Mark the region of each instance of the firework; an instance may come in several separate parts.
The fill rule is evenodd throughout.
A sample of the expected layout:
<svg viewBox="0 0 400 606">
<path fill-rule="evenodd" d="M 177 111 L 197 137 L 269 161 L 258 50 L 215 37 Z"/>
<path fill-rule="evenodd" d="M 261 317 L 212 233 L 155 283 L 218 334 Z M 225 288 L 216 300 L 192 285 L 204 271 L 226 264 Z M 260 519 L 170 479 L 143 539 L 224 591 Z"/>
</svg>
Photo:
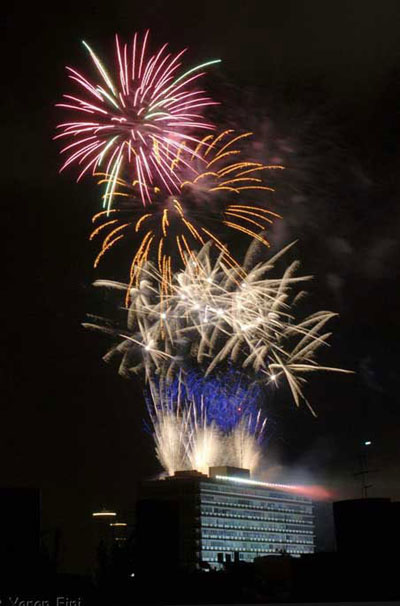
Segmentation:
<svg viewBox="0 0 400 606">
<path fill-rule="evenodd" d="M 160 374 L 153 374 L 150 379 L 152 389 L 161 392 L 165 401 L 172 402 L 183 400 L 190 402 L 194 401 L 199 402 L 203 399 L 205 403 L 208 422 L 213 423 L 223 432 L 227 432 L 233 429 L 244 417 L 252 419 L 251 431 L 256 430 L 258 412 L 264 401 L 264 393 L 263 386 L 232 365 L 206 376 L 202 373 L 200 368 L 187 366 L 171 376 L 166 367 L 161 370 Z"/>
<path fill-rule="evenodd" d="M 120 292 L 123 323 L 95 316 L 85 326 L 105 332 L 117 340 L 104 359 L 118 358 L 120 373 L 129 376 L 133 373 L 145 380 L 144 391 L 157 457 L 168 476 L 180 470 L 196 470 L 207 475 L 210 467 L 228 465 L 255 471 L 261 462 L 266 423 L 261 411 L 265 394 L 286 383 L 297 407 L 303 401 L 313 411 L 304 394 L 305 376 L 318 370 L 349 372 L 317 363 L 316 354 L 329 338 L 324 325 L 337 314 L 323 310 L 301 319 L 296 308 L 304 293 L 297 288 L 311 276 L 297 276 L 298 262 L 293 262 L 277 277 L 274 272 L 276 264 L 289 247 L 266 261 L 255 262 L 256 247 L 269 247 L 268 228 L 280 216 L 269 208 L 274 190 L 272 179 L 265 179 L 284 166 L 254 161 L 243 155 L 243 145 L 253 133 L 227 130 L 211 135 L 214 128 L 204 117 L 205 109 L 215 104 L 198 85 L 206 67 L 220 62 L 215 60 L 181 71 L 184 50 L 176 54 L 169 53 L 166 44 L 154 53 L 148 50 L 149 31 L 142 37 L 135 33 L 131 46 L 115 38 L 117 72 L 109 72 L 89 46 L 83 41 L 98 76 L 92 80 L 68 66 L 68 75 L 80 92 L 66 95 L 58 106 L 71 113 L 71 121 L 59 124 L 56 138 L 64 142 L 62 171 L 73 164 L 79 168 L 78 181 L 90 173 L 102 187 L 102 210 L 94 215 L 90 238 L 99 246 L 94 268 L 117 246 L 130 245 L 128 284 L 99 279 L 95 284 Z M 221 231 L 249 236 L 252 242 L 242 265 L 237 261 Z"/>
<path fill-rule="evenodd" d="M 159 272 L 163 276 L 165 291 L 172 280 L 172 274 L 184 264 L 188 258 L 208 240 L 224 255 L 225 262 L 232 266 L 238 266 L 225 244 L 214 232 L 224 226 L 253 238 L 269 247 L 265 232 L 280 215 L 254 202 L 254 196 L 274 192 L 274 188 L 265 181 L 265 175 L 274 170 L 284 169 L 279 165 L 271 165 L 245 160 L 241 156 L 240 143 L 253 133 L 236 134 L 231 129 L 216 135 L 206 135 L 192 152 L 180 149 L 169 166 L 169 170 L 175 173 L 180 182 L 179 191 L 173 195 L 163 187 L 154 187 L 153 205 L 143 212 L 136 202 L 140 195 L 138 184 L 133 185 L 122 179 L 117 180 L 118 208 L 110 212 L 97 213 L 93 219 L 95 226 L 89 239 L 103 240 L 93 266 L 97 266 L 104 256 L 117 242 L 128 239 L 134 242 L 134 253 L 132 257 L 130 272 L 130 284 L 139 279 L 141 266 L 149 259 L 156 260 Z M 108 183 L 114 178 L 105 174 L 100 176 L 99 184 Z"/>
<path fill-rule="evenodd" d="M 201 401 L 201 405 L 197 408 L 195 400 L 187 400 L 182 394 L 182 390 L 178 388 L 177 393 L 172 398 L 165 379 L 155 383 L 151 381 L 149 391 L 151 396 L 147 398 L 147 406 L 152 425 L 157 457 L 163 467 L 169 475 L 173 475 L 175 471 L 195 469 L 201 472 L 207 473 L 210 466 L 214 465 L 221 452 L 221 437 L 214 423 L 208 423 L 203 397 Z"/>
<path fill-rule="evenodd" d="M 349 372 L 344 370 L 317 364 L 316 353 L 326 343 L 331 333 L 323 331 L 326 323 L 337 314 L 329 311 L 320 311 L 301 319 L 297 318 L 297 303 L 304 293 L 296 288 L 298 284 L 308 280 L 310 276 L 296 276 L 297 262 L 291 263 L 279 278 L 269 277 L 277 261 L 285 253 L 288 247 L 270 259 L 253 265 L 254 245 L 250 247 L 240 271 L 226 265 L 222 254 L 214 261 L 210 253 L 210 243 L 187 262 L 184 270 L 174 275 L 170 294 L 165 295 L 162 286 L 162 277 L 150 263 L 142 268 L 139 286 L 130 289 L 131 302 L 128 311 L 127 330 L 116 328 L 113 333 L 122 341 L 107 355 L 123 354 L 120 368 L 122 373 L 145 371 L 148 378 L 167 367 L 171 378 L 178 368 L 186 367 L 190 359 L 208 376 L 228 363 L 233 364 L 258 380 L 275 387 L 286 381 L 297 407 L 303 399 L 312 410 L 303 393 L 305 375 L 317 371 Z M 114 287 L 114 283 L 96 283 Z M 95 325 L 102 327 L 101 321 Z"/>
<path fill-rule="evenodd" d="M 151 381 L 149 389 L 150 395 L 147 399 L 147 406 L 151 422 L 157 457 L 168 475 L 172 475 L 177 471 L 193 469 L 207 475 L 210 467 L 222 465 L 238 466 L 254 471 L 261 461 L 261 444 L 267 420 L 262 420 L 260 410 L 254 420 L 251 414 L 244 414 L 230 430 L 224 431 L 208 416 L 209 402 L 202 394 L 200 400 L 193 399 L 188 400 L 186 395 L 187 391 L 180 374 L 177 378 L 178 389 L 173 393 L 165 378 L 156 382 Z"/>
<path fill-rule="evenodd" d="M 188 401 L 195 401 L 200 402 L 202 397 L 206 405 L 207 418 L 210 423 L 214 423 L 222 431 L 226 432 L 232 430 L 244 417 L 252 419 L 253 425 L 250 429 L 255 431 L 256 427 L 258 410 L 265 400 L 263 386 L 249 377 L 239 369 L 229 364 L 224 368 L 204 376 L 200 369 L 187 364 L 185 369 L 167 380 L 164 379 L 163 390 L 164 396 L 170 401 L 175 401 L 183 398 Z M 160 378 L 154 374 L 150 382 L 155 386 L 160 387 Z"/>
<path fill-rule="evenodd" d="M 260 465 L 262 456 L 261 443 L 266 425 L 267 419 L 262 419 L 260 410 L 256 417 L 249 415 L 244 415 L 240 421 L 225 438 L 226 451 L 228 455 L 228 465 L 250 470 L 253 473 Z"/>
<path fill-rule="evenodd" d="M 215 103 L 203 91 L 196 89 L 197 80 L 204 75 L 204 68 L 220 61 L 209 61 L 180 73 L 182 57 L 186 49 L 176 54 L 169 53 L 166 44 L 153 54 L 148 53 L 148 30 L 141 41 L 137 33 L 133 37 L 132 45 L 122 44 L 116 35 L 116 49 L 117 67 L 116 74 L 111 76 L 89 45 L 83 42 L 97 71 L 98 81 L 92 81 L 71 67 L 67 67 L 69 77 L 79 88 L 78 96 L 67 94 L 58 106 L 68 110 L 74 114 L 72 121 L 63 123 L 58 126 L 61 132 L 55 137 L 65 139 L 69 142 L 60 152 L 68 156 L 63 164 L 61 170 L 72 164 L 79 165 L 78 181 L 87 173 L 102 169 L 109 176 L 104 197 L 104 205 L 108 210 L 112 205 L 118 178 L 127 173 L 130 182 L 138 184 L 142 205 L 152 202 L 152 185 L 159 181 L 171 195 L 179 189 L 179 181 L 170 166 L 177 153 L 182 149 L 193 149 L 198 143 L 198 139 L 192 135 L 193 131 L 214 128 L 201 116 L 204 108 Z"/>
</svg>

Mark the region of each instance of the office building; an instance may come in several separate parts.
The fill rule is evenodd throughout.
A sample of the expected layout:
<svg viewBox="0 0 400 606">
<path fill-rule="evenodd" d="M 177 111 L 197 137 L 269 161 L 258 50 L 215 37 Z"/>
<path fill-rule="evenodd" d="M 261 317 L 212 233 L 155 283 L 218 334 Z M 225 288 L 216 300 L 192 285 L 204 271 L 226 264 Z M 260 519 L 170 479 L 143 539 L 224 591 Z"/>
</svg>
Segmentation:
<svg viewBox="0 0 400 606">
<path fill-rule="evenodd" d="M 314 528 L 313 505 L 310 500 L 295 493 L 291 487 L 267 483 L 251 479 L 248 471 L 229 467 L 215 467 L 210 469 L 209 476 L 195 472 L 177 472 L 173 477 L 144 483 L 141 498 L 138 504 L 137 523 L 138 558 L 144 567 L 161 558 L 165 566 L 191 568 L 210 566 L 220 568 L 224 562 L 236 560 L 251 562 L 258 556 L 281 553 L 297 556 L 301 554 L 314 552 Z"/>
</svg>

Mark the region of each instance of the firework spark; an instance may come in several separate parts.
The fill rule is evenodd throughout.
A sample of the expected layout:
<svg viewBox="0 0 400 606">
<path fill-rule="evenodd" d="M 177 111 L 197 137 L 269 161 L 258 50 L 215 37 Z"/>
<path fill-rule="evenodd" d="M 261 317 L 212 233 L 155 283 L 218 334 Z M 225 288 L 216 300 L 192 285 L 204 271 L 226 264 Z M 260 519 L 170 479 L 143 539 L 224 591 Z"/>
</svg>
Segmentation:
<svg viewBox="0 0 400 606">
<path fill-rule="evenodd" d="M 118 241 L 129 238 L 136 241 L 130 269 L 130 285 L 139 279 L 141 266 L 149 259 L 157 260 L 158 269 L 164 280 L 165 290 L 172 280 L 172 274 L 183 265 L 192 254 L 211 238 L 213 245 L 223 254 L 226 264 L 238 267 L 227 246 L 215 233 L 215 226 L 220 229 L 222 225 L 256 239 L 269 248 L 269 243 L 264 233 L 280 215 L 254 203 L 254 195 L 274 192 L 274 188 L 266 183 L 264 176 L 270 171 L 284 169 L 279 165 L 271 165 L 242 160 L 241 156 L 240 143 L 253 133 L 236 134 L 229 129 L 217 135 L 209 135 L 203 138 L 193 151 L 179 149 L 169 167 L 177 176 L 180 181 L 179 192 L 172 196 L 164 187 L 154 187 L 154 204 L 143 212 L 136 202 L 140 194 L 138 183 L 133 185 L 122 179 L 117 180 L 117 189 L 113 195 L 118 196 L 119 204 L 112 214 L 106 211 L 96 214 L 93 219 L 95 226 L 89 239 L 102 238 L 101 248 L 94 262 L 95 268 L 104 256 Z M 113 177 L 103 173 L 99 182 L 109 184 Z"/>
<path fill-rule="evenodd" d="M 251 414 L 246 414 L 228 431 L 221 430 L 214 421 L 210 420 L 208 413 L 209 402 L 203 395 L 199 401 L 195 399 L 187 400 L 184 382 L 178 376 L 178 389 L 173 396 L 165 377 L 160 381 L 150 383 L 150 396 L 147 400 L 147 406 L 152 425 L 152 431 L 158 459 L 167 473 L 172 476 L 176 471 L 196 470 L 207 475 L 210 467 L 221 465 L 239 466 L 254 472 L 261 461 L 261 444 L 267 419 L 262 420 L 260 410 L 254 420 Z"/>
<path fill-rule="evenodd" d="M 250 246 L 244 263 L 239 271 L 226 265 L 222 254 L 213 262 L 208 242 L 196 256 L 191 256 L 183 270 L 173 276 L 170 294 L 165 295 L 162 286 L 162 277 L 150 263 L 142 268 L 139 286 L 130 290 L 131 302 L 128 311 L 128 330 L 115 329 L 114 334 L 123 340 L 107 355 L 122 354 L 121 373 L 138 372 L 143 369 L 148 377 L 168 365 L 171 377 L 191 359 L 209 375 L 229 361 L 274 388 L 286 381 L 296 405 L 302 400 L 312 409 L 303 394 L 304 375 L 318 371 L 350 372 L 340 369 L 318 365 L 315 354 L 328 340 L 330 333 L 324 331 L 325 323 L 338 314 L 328 311 L 320 311 L 302 319 L 297 318 L 296 305 L 304 292 L 293 288 L 311 276 L 296 276 L 297 262 L 290 264 L 279 278 L 268 277 L 277 261 L 287 251 L 287 247 L 267 261 L 253 265 L 254 245 Z M 101 281 L 96 284 L 114 287 L 113 283 Z"/>
<path fill-rule="evenodd" d="M 137 183 L 143 205 L 152 202 L 152 186 L 155 181 L 161 182 L 170 194 L 179 191 L 179 180 L 170 166 L 179 150 L 196 148 L 199 140 L 191 134 L 194 130 L 213 129 L 212 125 L 206 122 L 202 115 L 203 108 L 215 104 L 203 91 L 195 88 L 197 82 L 204 74 L 204 68 L 220 61 L 212 60 L 187 70 L 179 75 L 182 57 L 186 49 L 176 54 L 168 52 L 166 43 L 154 54 L 148 55 L 148 30 L 141 41 L 136 32 L 131 45 L 122 44 L 116 35 L 117 75 L 110 76 L 105 67 L 88 44 L 83 42 L 99 75 L 99 82 L 93 82 L 71 67 L 67 67 L 69 78 L 80 87 L 79 96 L 67 94 L 58 106 L 75 113 L 77 118 L 59 125 L 60 132 L 55 138 L 67 139 L 68 143 L 60 152 L 68 155 L 60 170 L 76 163 L 80 168 L 78 181 L 86 174 L 104 168 L 109 177 L 104 196 L 104 205 L 108 210 L 112 205 L 119 176 L 127 172 L 130 181 Z"/>
<path fill-rule="evenodd" d="M 228 432 L 238 425 L 244 416 L 253 420 L 252 432 L 256 430 L 258 410 L 265 400 L 263 385 L 255 381 L 233 365 L 228 365 L 224 368 L 205 377 L 199 368 L 187 365 L 185 369 L 171 378 L 164 378 L 163 389 L 164 397 L 173 402 L 183 398 L 189 401 L 196 401 L 200 402 L 202 398 L 206 404 L 208 421 L 215 423 L 221 431 Z M 155 374 L 151 379 L 152 384 L 160 388 L 160 378 Z"/>
<path fill-rule="evenodd" d="M 254 419 L 252 415 L 244 416 L 240 421 L 227 436 L 226 441 L 228 455 L 230 459 L 229 464 L 239 468 L 248 469 L 253 472 L 258 468 L 261 462 L 262 452 L 260 446 L 266 425 L 267 419 L 262 419 L 260 410 Z"/>
</svg>

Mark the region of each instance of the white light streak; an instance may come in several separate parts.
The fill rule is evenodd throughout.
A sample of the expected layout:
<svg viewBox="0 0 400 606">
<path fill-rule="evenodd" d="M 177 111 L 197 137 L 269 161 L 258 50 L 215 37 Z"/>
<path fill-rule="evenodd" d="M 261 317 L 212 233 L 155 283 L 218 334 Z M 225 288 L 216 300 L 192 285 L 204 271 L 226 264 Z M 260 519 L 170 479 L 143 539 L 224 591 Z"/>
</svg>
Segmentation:
<svg viewBox="0 0 400 606">
<path fill-rule="evenodd" d="M 221 480 L 242 484 L 249 485 L 260 486 L 268 488 L 282 489 L 286 490 L 295 489 L 298 487 L 291 485 L 279 484 L 275 483 L 271 483 L 248 479 L 231 476 L 216 475 L 215 478 Z"/>
</svg>

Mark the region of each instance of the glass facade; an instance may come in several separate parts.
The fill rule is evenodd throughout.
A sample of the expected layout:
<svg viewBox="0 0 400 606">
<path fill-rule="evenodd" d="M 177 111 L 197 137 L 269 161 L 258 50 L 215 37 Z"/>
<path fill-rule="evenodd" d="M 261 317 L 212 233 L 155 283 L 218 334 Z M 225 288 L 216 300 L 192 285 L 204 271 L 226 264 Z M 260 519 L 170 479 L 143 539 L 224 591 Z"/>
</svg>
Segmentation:
<svg viewBox="0 0 400 606">
<path fill-rule="evenodd" d="M 235 552 L 239 553 L 240 560 L 251 561 L 258 556 L 284 552 L 294 555 L 314 552 L 314 529 L 313 506 L 310 500 L 292 493 L 268 488 L 251 486 L 238 482 L 232 483 L 228 480 L 219 480 L 212 479 L 199 481 L 200 521 L 200 559 L 214 565 L 218 563 L 218 554 L 230 554 L 233 560 Z"/>
</svg>

